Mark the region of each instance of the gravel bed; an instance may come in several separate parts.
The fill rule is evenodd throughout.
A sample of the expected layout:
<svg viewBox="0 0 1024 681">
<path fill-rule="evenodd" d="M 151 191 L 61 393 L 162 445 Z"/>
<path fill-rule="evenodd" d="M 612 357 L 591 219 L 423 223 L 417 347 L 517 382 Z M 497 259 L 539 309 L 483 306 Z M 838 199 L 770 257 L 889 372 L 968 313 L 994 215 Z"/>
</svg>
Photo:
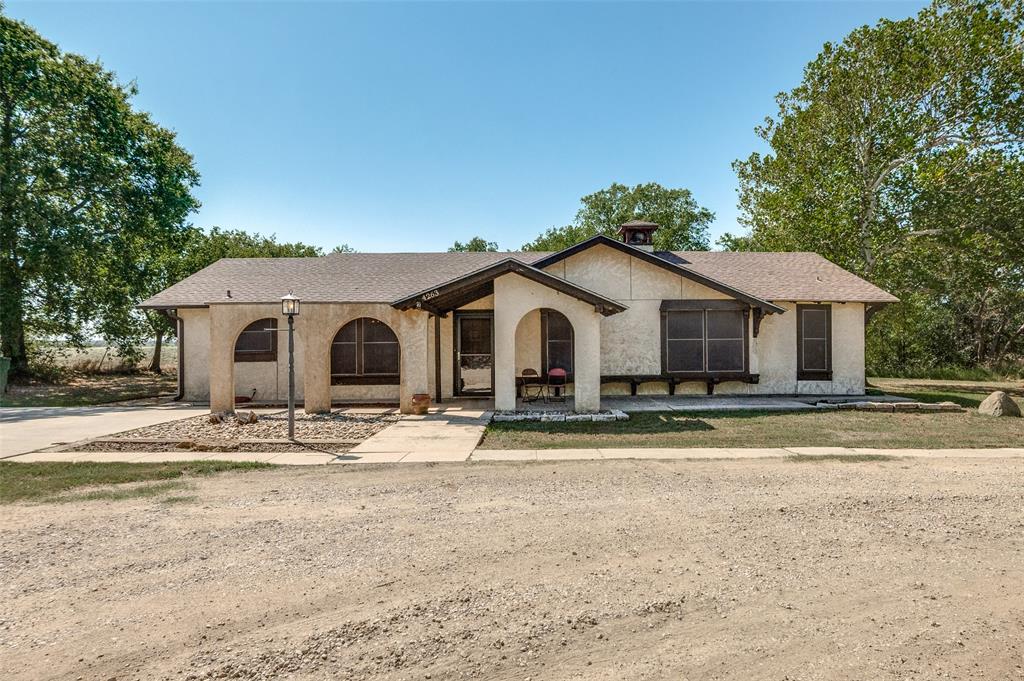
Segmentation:
<svg viewBox="0 0 1024 681">
<path fill-rule="evenodd" d="M 729 462 L 617 461 L 289 468 L 191 478 L 176 504 L 150 498 L 110 501 L 11 504 L 0 511 L 0 566 L 4 578 L 0 622 L 0 667 L 5 681 L 49 679 L 371 681 L 621 681 L 698 680 L 903 681 L 1020 679 L 1024 661 L 1024 461 L 951 459 L 938 461 L 844 462 L 733 461 Z"/>
<path fill-rule="evenodd" d="M 117 434 L 117 438 L 153 438 L 179 442 L 235 441 L 241 439 L 270 439 L 287 437 L 287 411 L 266 414 L 260 414 L 257 423 L 241 425 L 231 416 L 221 423 L 211 423 L 208 415 L 163 423 Z M 400 414 L 388 413 L 375 414 L 334 412 L 329 414 L 315 414 L 297 413 L 295 420 L 295 434 L 297 439 L 331 440 L 358 443 L 400 420 Z"/>
</svg>

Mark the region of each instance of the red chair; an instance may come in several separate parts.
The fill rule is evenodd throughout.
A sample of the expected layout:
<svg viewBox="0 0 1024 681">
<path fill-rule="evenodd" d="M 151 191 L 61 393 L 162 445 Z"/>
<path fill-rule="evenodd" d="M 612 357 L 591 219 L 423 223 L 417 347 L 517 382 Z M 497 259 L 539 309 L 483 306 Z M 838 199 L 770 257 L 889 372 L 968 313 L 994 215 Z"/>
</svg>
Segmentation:
<svg viewBox="0 0 1024 681">
<path fill-rule="evenodd" d="M 567 382 L 567 373 L 564 369 L 555 367 L 548 370 L 547 377 L 545 401 L 565 402 L 565 389 Z"/>
</svg>

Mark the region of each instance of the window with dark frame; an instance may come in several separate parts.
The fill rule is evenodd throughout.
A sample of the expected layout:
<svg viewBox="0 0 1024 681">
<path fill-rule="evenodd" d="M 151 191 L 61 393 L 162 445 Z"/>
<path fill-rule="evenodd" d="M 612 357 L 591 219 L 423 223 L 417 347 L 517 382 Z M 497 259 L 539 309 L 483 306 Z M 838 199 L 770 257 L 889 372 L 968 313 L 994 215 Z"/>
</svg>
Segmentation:
<svg viewBox="0 0 1024 681">
<path fill-rule="evenodd" d="M 236 341 L 234 351 L 234 362 L 268 362 L 277 360 L 277 318 L 264 318 L 248 325 L 240 334 Z"/>
<path fill-rule="evenodd" d="M 669 374 L 711 375 L 745 374 L 747 370 L 747 316 L 743 309 L 724 309 L 711 308 L 668 310 L 663 312 L 663 370 Z"/>
<path fill-rule="evenodd" d="M 379 385 L 398 384 L 400 372 L 400 347 L 397 337 L 387 324 L 373 318 L 359 318 L 348 323 L 339 330 L 331 344 L 331 384 L 336 385 Z"/>
<path fill-rule="evenodd" d="M 797 305 L 797 380 L 832 380 L 831 306 L 816 304 Z"/>
<path fill-rule="evenodd" d="M 560 368 L 565 370 L 569 375 L 573 375 L 574 334 L 572 325 L 562 313 L 551 309 L 541 309 L 542 359 L 543 370 L 545 375 L 552 368 Z"/>
</svg>

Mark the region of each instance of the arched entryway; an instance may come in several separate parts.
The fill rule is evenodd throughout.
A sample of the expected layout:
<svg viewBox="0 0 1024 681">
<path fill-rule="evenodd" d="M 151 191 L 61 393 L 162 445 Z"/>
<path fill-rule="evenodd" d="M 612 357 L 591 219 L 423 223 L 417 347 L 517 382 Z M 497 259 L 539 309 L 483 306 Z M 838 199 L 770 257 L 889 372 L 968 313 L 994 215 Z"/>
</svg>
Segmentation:
<svg viewBox="0 0 1024 681">
<path fill-rule="evenodd" d="M 559 310 L 544 307 L 529 311 L 520 318 L 515 331 L 515 360 L 518 397 L 536 396 L 537 390 L 530 387 L 541 385 L 547 388 L 552 371 L 556 369 L 556 377 L 551 382 L 559 386 L 551 388 L 552 393 L 560 397 L 567 393 L 571 394 L 576 364 L 575 349 L 575 332 L 572 322 Z M 557 375 L 559 370 L 566 373 L 564 378 Z"/>
</svg>

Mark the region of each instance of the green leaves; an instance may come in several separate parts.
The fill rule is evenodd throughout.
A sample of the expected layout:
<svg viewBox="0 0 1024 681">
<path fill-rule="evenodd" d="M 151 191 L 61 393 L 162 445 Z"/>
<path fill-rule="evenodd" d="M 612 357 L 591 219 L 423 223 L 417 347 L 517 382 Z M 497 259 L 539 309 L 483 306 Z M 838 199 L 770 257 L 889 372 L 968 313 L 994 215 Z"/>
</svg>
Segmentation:
<svg viewBox="0 0 1024 681">
<path fill-rule="evenodd" d="M 455 241 L 452 247 L 448 248 L 448 252 L 494 252 L 498 251 L 498 243 L 491 241 L 486 241 L 483 237 L 475 236 L 465 243 Z"/>
<path fill-rule="evenodd" d="M 1014 330 L 1024 324 L 1024 300 L 1012 293 L 1021 291 L 1024 194 L 1020 171 L 1024 143 L 1024 2 L 954 0 L 933 5 L 911 20 L 887 21 L 855 30 L 838 45 L 826 44 L 794 90 L 778 95 L 778 114 L 756 130 L 771 150 L 736 162 L 741 220 L 752 231 L 746 240 L 730 236 L 722 242 L 727 247 L 766 250 L 813 250 L 893 291 L 915 308 L 896 325 L 896 312 L 877 318 L 918 336 L 904 347 L 921 346 L 921 339 L 935 338 L 925 345 L 934 358 L 953 349 L 961 361 L 992 361 L 1007 354 L 1006 344 L 1020 343 Z M 884 333 L 885 343 L 892 350 L 896 335 Z M 928 353 L 922 350 L 915 361 L 926 361 Z M 1000 300 L 997 313 L 990 306 Z"/>
<path fill-rule="evenodd" d="M 26 335 L 62 336 L 80 342 L 86 334 L 97 333 L 116 343 L 137 333 L 142 320 L 130 308 L 143 276 L 142 265 L 130 257 L 144 244 L 164 245 L 185 228 L 184 218 L 199 205 L 190 192 L 199 181 L 191 156 L 177 145 L 173 133 L 154 124 L 146 114 L 132 110 L 133 86 L 122 86 L 98 64 L 60 51 L 22 23 L 0 15 L 0 283 L 6 300 L 0 318 L 2 353 L 12 357 L 15 374 L 27 371 Z"/>
<path fill-rule="evenodd" d="M 708 227 L 715 217 L 712 212 L 698 205 L 689 190 L 681 188 L 675 189 L 666 188 L 656 183 L 641 184 L 630 187 L 614 182 L 610 187 L 581 198 L 582 205 L 573 223 L 561 228 L 553 227 L 533 241 L 523 246 L 523 250 L 544 251 L 557 251 L 601 233 L 617 239 L 619 226 L 633 220 L 645 220 L 659 224 L 660 228 L 654 235 L 655 250 L 707 250 L 709 246 Z"/>
</svg>

